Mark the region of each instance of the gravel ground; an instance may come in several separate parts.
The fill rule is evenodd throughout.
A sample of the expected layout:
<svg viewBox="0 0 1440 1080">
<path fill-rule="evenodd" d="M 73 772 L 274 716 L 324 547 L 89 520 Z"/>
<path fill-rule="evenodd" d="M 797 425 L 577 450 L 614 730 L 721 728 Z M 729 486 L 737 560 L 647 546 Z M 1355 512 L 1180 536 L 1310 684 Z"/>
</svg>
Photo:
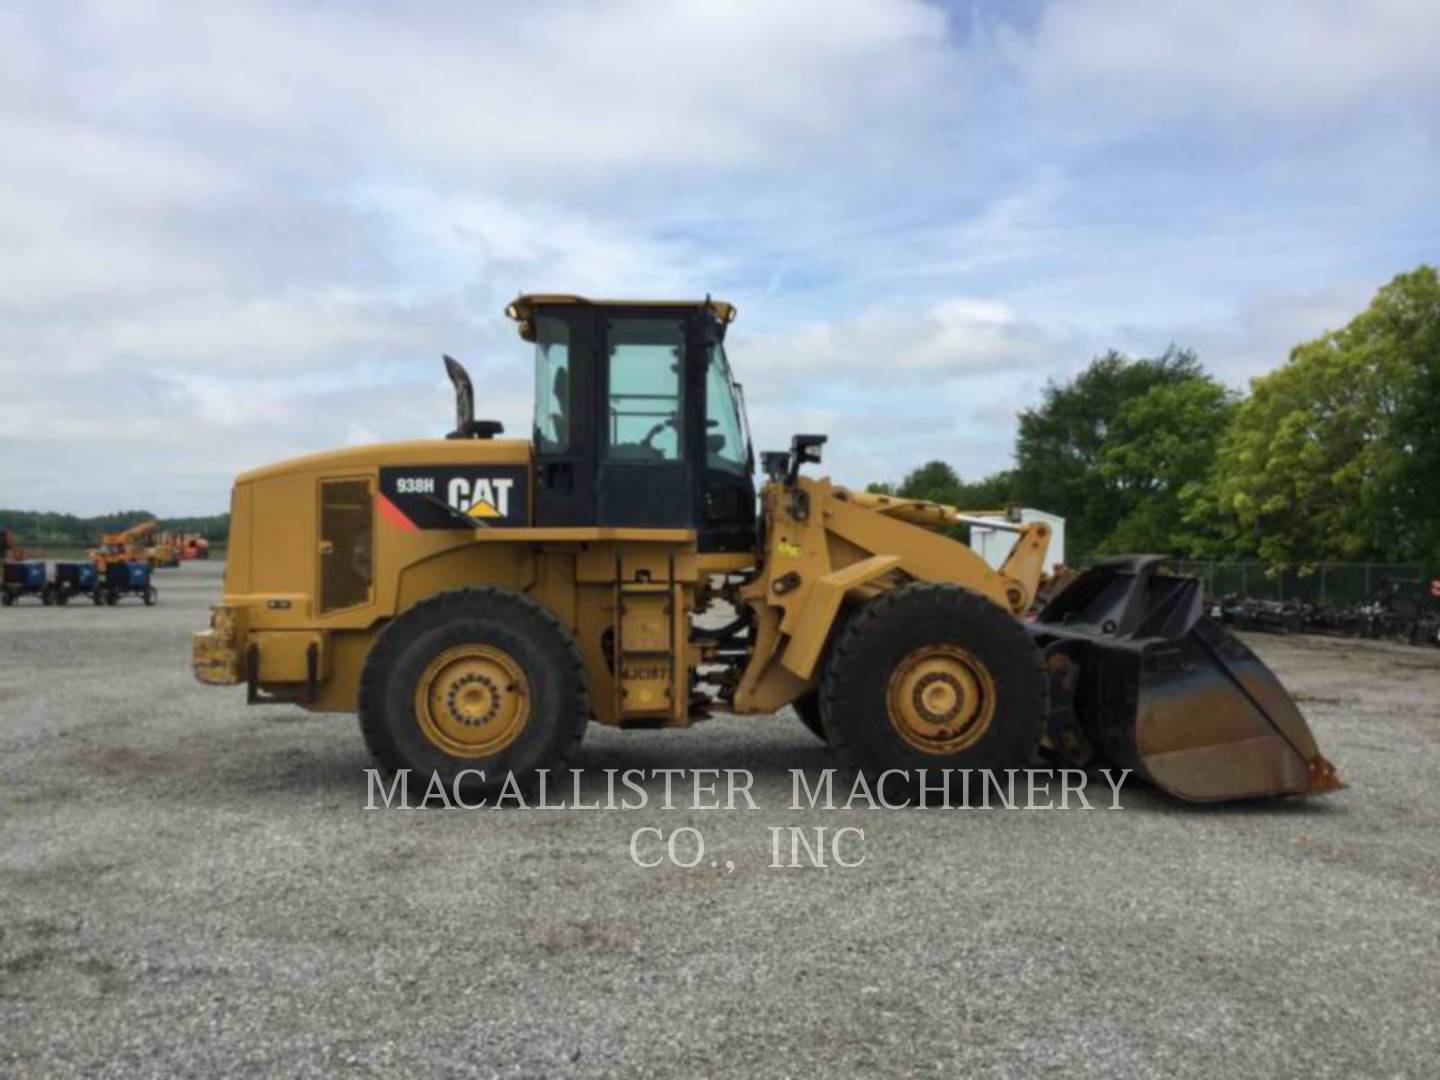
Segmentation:
<svg viewBox="0 0 1440 1080">
<path fill-rule="evenodd" d="M 244 706 L 242 692 L 203 689 L 188 674 L 188 639 L 218 591 L 218 565 L 191 564 L 159 575 L 160 607 L 16 607 L 0 612 L 0 1074 L 327 1074 L 342 1071 L 498 1075 L 1168 1075 L 1434 1076 L 1440 1034 L 1440 650 L 1317 639 L 1254 638 L 1252 643 L 1292 689 L 1351 789 L 1324 799 L 1199 809 L 1127 786 L 1120 811 L 790 811 L 790 768 L 823 769 L 830 757 L 789 713 L 768 720 L 717 719 L 687 733 L 590 731 L 578 763 L 587 768 L 724 768 L 753 770 L 758 811 L 541 811 L 365 810 L 367 760 L 352 718 Z M 862 827 L 858 868 L 770 869 L 770 826 Z M 627 852 L 635 828 L 698 827 L 707 847 L 698 867 L 637 868 Z"/>
</svg>

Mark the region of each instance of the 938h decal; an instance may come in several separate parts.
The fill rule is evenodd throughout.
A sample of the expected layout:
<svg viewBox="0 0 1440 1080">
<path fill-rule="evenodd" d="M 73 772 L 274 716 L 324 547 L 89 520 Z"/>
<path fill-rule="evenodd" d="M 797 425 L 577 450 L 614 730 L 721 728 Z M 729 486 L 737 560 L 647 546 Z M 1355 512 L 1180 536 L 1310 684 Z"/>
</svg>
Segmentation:
<svg viewBox="0 0 1440 1080">
<path fill-rule="evenodd" d="M 528 524 L 528 469 L 520 465 L 500 465 L 480 466 L 447 465 L 441 466 L 388 467 L 380 469 L 380 508 L 383 514 L 398 526 L 422 529 L 464 529 L 468 521 L 476 527 L 524 526 Z"/>
</svg>

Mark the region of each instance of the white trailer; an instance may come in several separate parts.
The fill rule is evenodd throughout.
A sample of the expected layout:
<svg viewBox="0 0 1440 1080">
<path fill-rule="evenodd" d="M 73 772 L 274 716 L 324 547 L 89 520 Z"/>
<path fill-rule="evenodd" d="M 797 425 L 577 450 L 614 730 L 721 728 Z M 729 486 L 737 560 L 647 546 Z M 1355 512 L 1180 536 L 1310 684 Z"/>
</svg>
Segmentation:
<svg viewBox="0 0 1440 1080">
<path fill-rule="evenodd" d="M 987 528 L 978 524 L 972 524 L 970 530 L 970 546 L 993 568 L 998 569 L 1012 548 L 1015 538 L 1013 532 L 997 528 Z M 1051 537 L 1044 568 L 1046 573 L 1053 573 L 1056 567 L 1065 563 L 1065 518 L 1032 508 L 1022 508 L 1018 511 L 1019 523 L 1044 522 L 1050 526 Z M 969 517 L 990 518 L 1003 522 L 1007 520 L 1005 515 L 974 514 Z"/>
</svg>

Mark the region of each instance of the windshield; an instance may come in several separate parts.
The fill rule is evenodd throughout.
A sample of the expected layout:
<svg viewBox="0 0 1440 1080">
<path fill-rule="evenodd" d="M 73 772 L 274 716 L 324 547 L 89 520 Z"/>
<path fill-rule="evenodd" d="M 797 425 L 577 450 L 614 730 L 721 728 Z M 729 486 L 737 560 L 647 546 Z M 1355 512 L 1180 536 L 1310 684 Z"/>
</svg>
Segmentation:
<svg viewBox="0 0 1440 1080">
<path fill-rule="evenodd" d="M 734 385 L 723 348 L 718 342 L 709 347 L 706 386 L 706 459 L 708 467 L 743 473 L 749 470 L 749 448 L 741 418 L 741 412 Z"/>
</svg>

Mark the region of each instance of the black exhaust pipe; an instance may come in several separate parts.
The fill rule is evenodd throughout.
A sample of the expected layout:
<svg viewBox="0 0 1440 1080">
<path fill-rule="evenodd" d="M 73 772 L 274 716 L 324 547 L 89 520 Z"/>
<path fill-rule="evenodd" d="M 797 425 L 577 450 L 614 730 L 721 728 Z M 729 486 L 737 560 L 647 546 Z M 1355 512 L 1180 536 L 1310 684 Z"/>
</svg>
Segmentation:
<svg viewBox="0 0 1440 1080">
<path fill-rule="evenodd" d="M 456 401 L 456 429 L 445 436 L 449 439 L 461 439 L 470 438 L 489 439 L 503 433 L 503 424 L 497 421 L 489 420 L 474 420 L 474 400 L 473 385 L 466 369 L 458 361 L 445 354 L 443 359 L 447 374 L 454 388 Z"/>
</svg>

